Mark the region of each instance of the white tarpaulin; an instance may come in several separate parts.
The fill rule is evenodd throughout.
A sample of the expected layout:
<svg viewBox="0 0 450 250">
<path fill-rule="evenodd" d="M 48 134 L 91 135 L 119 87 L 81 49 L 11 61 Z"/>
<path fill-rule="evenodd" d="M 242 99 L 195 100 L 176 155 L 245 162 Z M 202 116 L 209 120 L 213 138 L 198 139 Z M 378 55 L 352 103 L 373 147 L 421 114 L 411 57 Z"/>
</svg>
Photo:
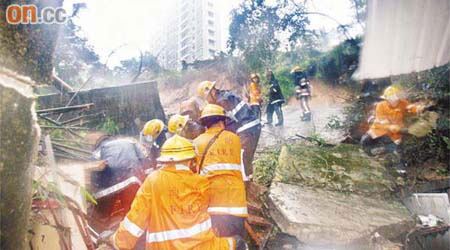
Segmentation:
<svg viewBox="0 0 450 250">
<path fill-rule="evenodd" d="M 421 71 L 446 64 L 450 61 L 450 0 L 369 0 L 367 8 L 367 22 L 364 43 L 362 48 L 359 66 L 353 77 L 356 79 L 368 79 L 379 78 Z"/>
</svg>

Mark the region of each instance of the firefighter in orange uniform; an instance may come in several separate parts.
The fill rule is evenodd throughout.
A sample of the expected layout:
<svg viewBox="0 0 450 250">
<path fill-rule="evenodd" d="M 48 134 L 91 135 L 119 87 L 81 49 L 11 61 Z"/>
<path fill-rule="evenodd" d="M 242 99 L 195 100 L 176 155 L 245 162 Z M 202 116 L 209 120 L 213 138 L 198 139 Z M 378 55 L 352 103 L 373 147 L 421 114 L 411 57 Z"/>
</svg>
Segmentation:
<svg viewBox="0 0 450 250">
<path fill-rule="evenodd" d="M 236 242 L 242 241 L 240 237 L 219 238 L 215 236 L 211 226 L 211 218 L 207 211 L 208 207 L 210 187 L 208 179 L 193 172 L 196 154 L 193 145 L 185 138 L 176 135 L 164 142 L 158 162 L 162 166 L 159 170 L 152 172 L 147 178 L 139 190 L 127 215 L 112 238 L 115 248 L 122 249 L 133 249 L 138 239 L 146 232 L 146 249 L 178 249 L 182 250 L 189 249 L 236 249 Z"/>
<path fill-rule="evenodd" d="M 211 215 L 212 225 L 216 234 L 220 237 L 227 237 L 235 235 L 239 235 L 243 236 L 245 232 L 244 225 L 245 220 L 248 215 L 247 208 L 246 191 L 243 179 L 241 160 L 241 149 L 240 138 L 232 132 L 225 130 L 225 122 L 227 118 L 223 108 L 214 104 L 207 104 L 203 110 L 201 115 L 200 122 L 207 127 L 206 132 L 195 139 L 194 142 L 198 150 L 197 163 L 197 168 L 200 175 L 205 176 L 210 180 L 211 188 L 211 197 L 208 211 Z"/>
<path fill-rule="evenodd" d="M 257 114 L 260 119 L 261 116 L 261 110 L 260 106 L 262 102 L 261 94 L 260 77 L 256 74 L 252 74 L 250 78 L 251 82 L 249 86 L 249 104 L 252 110 Z"/>
<path fill-rule="evenodd" d="M 228 90 L 222 90 L 215 87 L 216 82 L 204 81 L 198 85 L 197 91 L 197 95 L 209 103 L 218 105 L 225 109 L 227 116 L 231 118 L 225 124 L 226 130 L 236 133 L 240 137 L 242 152 L 242 160 L 244 167 L 244 181 L 250 180 L 253 172 L 253 167 L 252 163 L 259 139 L 261 131 L 261 122 L 258 115 L 251 109 L 247 102 L 236 96 L 235 94 Z"/>
<path fill-rule="evenodd" d="M 205 128 L 194 120 L 188 115 L 181 115 L 177 114 L 172 116 L 169 120 L 168 125 L 168 129 L 169 133 L 178 135 L 186 138 L 192 140 L 199 136 L 201 134 L 205 132 Z"/>
<path fill-rule="evenodd" d="M 391 143 L 385 143 L 391 145 L 392 151 L 396 152 L 399 148 L 397 146 L 401 144 L 402 140 L 402 135 L 400 131 L 405 125 L 404 123 L 407 113 L 419 113 L 423 111 L 423 106 L 418 104 L 410 104 L 408 100 L 401 98 L 400 90 L 394 86 L 389 86 L 384 92 L 381 98 L 385 99 L 376 105 L 375 120 L 366 134 L 362 137 L 361 141 L 362 145 L 366 148 L 371 145 L 376 143 L 377 140 L 384 139 Z"/>
</svg>

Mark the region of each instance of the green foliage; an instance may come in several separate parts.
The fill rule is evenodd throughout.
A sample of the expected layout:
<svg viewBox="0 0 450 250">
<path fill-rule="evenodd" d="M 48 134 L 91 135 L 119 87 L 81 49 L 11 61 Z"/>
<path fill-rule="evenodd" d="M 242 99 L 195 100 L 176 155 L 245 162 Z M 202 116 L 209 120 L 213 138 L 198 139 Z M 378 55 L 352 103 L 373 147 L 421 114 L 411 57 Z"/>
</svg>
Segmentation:
<svg viewBox="0 0 450 250">
<path fill-rule="evenodd" d="M 269 186 L 270 186 L 271 183 L 275 175 L 275 171 L 278 164 L 278 158 L 280 151 L 281 150 L 277 149 L 263 154 L 261 157 L 257 157 L 257 158 L 253 163 L 255 167 L 254 169 L 255 169 L 254 175 L 256 179 L 257 182 L 262 185 Z"/>
<path fill-rule="evenodd" d="M 358 145 L 340 144 L 334 147 L 323 147 L 307 145 L 300 143 L 291 144 L 283 146 L 280 153 L 275 177 L 275 181 L 280 181 L 293 184 L 327 189 L 332 191 L 362 193 L 372 195 L 389 196 L 393 188 L 394 184 L 392 180 L 386 177 L 387 173 L 386 169 L 376 161 L 372 160 L 365 154 L 360 152 L 360 148 Z"/>
<path fill-rule="evenodd" d="M 119 133 L 119 127 L 116 122 L 112 119 L 111 118 L 107 118 L 103 123 L 97 126 L 97 129 L 104 131 L 106 134 L 110 135 L 114 135 Z"/>
<path fill-rule="evenodd" d="M 65 206 L 67 206 L 64 196 L 64 195 L 54 182 L 48 182 L 45 186 L 41 181 L 37 181 L 33 180 L 32 186 L 32 190 L 34 199 L 36 199 L 44 201 L 48 200 L 50 197 L 54 198 L 59 201 L 59 202 Z"/>
<path fill-rule="evenodd" d="M 87 200 L 91 202 L 95 205 L 97 205 L 97 202 L 93 196 L 87 191 L 85 187 L 80 186 L 80 189 L 81 193 L 85 199 L 86 200 Z"/>
<path fill-rule="evenodd" d="M 162 70 L 162 69 L 158 62 L 156 57 L 149 52 L 145 52 L 140 55 L 142 56 L 120 61 L 121 65 L 114 68 L 114 75 L 118 77 L 123 77 L 127 76 L 129 77 L 133 77 L 137 75 L 140 68 L 140 75 L 148 73 L 154 75 L 159 74 Z"/>
<path fill-rule="evenodd" d="M 315 76 L 318 78 L 337 83 L 341 76 L 346 75 L 346 78 L 349 78 L 353 73 L 356 70 L 359 59 L 360 48 L 361 38 L 358 38 L 346 40 L 335 47 L 330 51 L 323 54 L 316 60 L 311 62 L 308 67 L 314 69 L 311 71 L 315 72 Z"/>
<path fill-rule="evenodd" d="M 333 116 L 328 117 L 329 120 L 326 125 L 326 128 L 331 129 L 335 129 L 337 130 L 345 128 L 345 124 L 343 122 L 340 118 L 340 117 L 336 115 L 331 115 Z"/>
<path fill-rule="evenodd" d="M 434 103 L 431 109 L 440 115 L 436 128 L 429 134 L 422 138 L 416 138 L 412 137 L 405 141 L 404 151 L 409 164 L 412 165 L 419 165 L 430 159 L 434 159 L 446 164 L 450 162 L 449 140 L 450 122 L 450 111 L 448 107 L 450 107 L 450 85 L 449 83 L 450 63 L 441 67 L 422 72 L 421 80 L 415 81 L 401 79 L 406 89 L 410 90 L 408 98 L 412 101 L 420 101 L 424 102 L 431 101 Z"/>
<path fill-rule="evenodd" d="M 51 131 L 50 135 L 52 139 L 64 139 L 65 137 L 65 135 L 64 130 L 60 129 L 56 129 L 52 131 Z"/>
<path fill-rule="evenodd" d="M 319 147 L 321 147 L 328 144 L 324 138 L 318 133 L 313 132 L 311 133 L 310 133 L 309 137 L 311 137 L 312 141 L 313 141 L 317 143 Z"/>
<path fill-rule="evenodd" d="M 55 182 L 49 182 L 45 185 L 42 181 L 33 180 L 32 185 L 33 199 L 37 200 L 46 201 L 51 197 L 56 199 L 57 200 L 62 204 L 67 207 L 66 199 L 65 201 L 65 196 L 57 186 Z M 80 188 L 80 191 L 84 198 L 89 201 L 96 205 L 97 205 L 97 202 L 93 196 L 87 191 L 85 187 L 81 186 L 77 186 Z"/>
<path fill-rule="evenodd" d="M 99 56 L 94 51 L 92 46 L 88 45 L 86 38 L 80 36 L 81 28 L 74 23 L 70 18 L 62 27 L 54 54 L 54 58 L 55 68 L 58 75 L 61 78 L 69 84 L 75 86 L 81 85 L 84 81 L 81 73 L 86 72 L 89 70 L 98 70 L 104 66 L 99 61 Z"/>
<path fill-rule="evenodd" d="M 26 24 L 12 25 L 7 22 L 6 15 L 6 10 L 9 5 L 14 4 L 38 4 L 39 11 L 48 6 L 58 7 L 62 5 L 62 1 L 40 1 L 28 0 L 5 0 L 0 2 L 0 65 L 7 68 L 29 77 L 33 80 L 41 84 L 47 84 L 50 82 L 52 71 L 54 64 L 52 60 L 52 56 L 57 40 L 58 29 L 60 25 L 54 24 L 32 24 L 34 25 Z"/>
<path fill-rule="evenodd" d="M 291 68 L 286 67 L 282 67 L 276 70 L 275 69 L 274 74 L 279 83 L 280 87 L 285 98 L 287 100 L 292 96 L 295 94 L 295 87 L 294 82 L 292 78 L 292 76 L 290 72 Z"/>
<path fill-rule="evenodd" d="M 229 52 L 231 53 L 238 49 L 242 54 L 244 61 L 251 71 L 257 71 L 262 69 L 265 65 L 269 65 L 273 63 L 276 50 L 279 48 L 280 42 L 278 38 L 279 34 L 288 34 L 290 44 L 295 44 L 299 39 L 312 34 L 306 28 L 309 21 L 305 13 L 305 6 L 296 4 L 292 1 L 282 1 L 280 0 L 270 3 L 264 0 L 245 0 L 237 8 L 232 11 L 232 20 L 229 27 L 230 37 L 228 41 Z"/>
</svg>

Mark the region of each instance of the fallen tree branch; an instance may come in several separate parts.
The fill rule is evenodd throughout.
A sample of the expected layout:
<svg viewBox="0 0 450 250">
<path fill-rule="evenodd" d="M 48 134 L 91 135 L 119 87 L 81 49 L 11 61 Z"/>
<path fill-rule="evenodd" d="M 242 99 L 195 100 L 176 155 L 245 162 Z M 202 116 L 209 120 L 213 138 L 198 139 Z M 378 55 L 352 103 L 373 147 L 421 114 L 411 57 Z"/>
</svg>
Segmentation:
<svg viewBox="0 0 450 250">
<path fill-rule="evenodd" d="M 75 147 L 67 145 L 54 142 L 52 142 L 52 145 L 59 147 L 65 148 L 80 152 L 85 153 L 90 155 L 91 154 L 93 153 L 90 151 Z"/>
<path fill-rule="evenodd" d="M 39 114 L 44 114 L 46 115 L 60 113 L 69 112 L 77 110 L 86 109 L 90 109 L 93 105 L 94 107 L 94 103 L 89 103 L 87 104 L 76 105 L 67 107 L 49 108 L 50 109 L 37 110 L 36 113 Z"/>
<path fill-rule="evenodd" d="M 40 114 L 38 114 L 39 118 L 41 118 L 57 126 L 61 126 L 62 124 L 50 118 Z M 70 129 L 67 129 L 70 133 L 76 136 L 81 137 L 81 136 L 77 134 L 77 133 Z"/>
<path fill-rule="evenodd" d="M 138 78 L 141 74 L 142 73 L 143 59 L 143 54 L 141 50 L 140 53 L 140 62 L 137 74 L 136 75 L 132 80 L 131 82 L 134 83 Z"/>
<path fill-rule="evenodd" d="M 330 147 L 334 147 L 335 145 L 327 143 L 325 143 L 317 139 L 312 137 L 304 136 L 300 134 L 297 133 L 296 136 L 302 139 L 310 142 L 314 142 L 318 144 L 319 146 Z"/>
<path fill-rule="evenodd" d="M 69 107 L 70 106 L 72 102 L 79 93 L 84 86 L 94 77 L 92 76 L 90 76 L 78 89 L 73 95 L 66 105 L 65 106 L 65 107 Z M 56 120 L 57 121 L 59 122 L 60 118 L 61 119 L 64 114 L 65 113 L 61 113 Z"/>
<path fill-rule="evenodd" d="M 68 84 L 63 80 L 57 76 L 56 76 L 55 72 L 53 72 L 52 77 L 53 81 L 53 85 L 57 85 L 55 87 L 65 94 L 67 94 L 74 91 L 74 89 Z"/>
<path fill-rule="evenodd" d="M 89 128 L 85 127 L 74 127 L 58 126 L 52 126 L 42 125 L 39 127 L 43 128 L 54 129 L 64 129 L 68 130 L 72 129 L 77 130 L 89 130 Z"/>
<path fill-rule="evenodd" d="M 62 125 L 63 125 L 74 122 L 75 121 L 81 120 L 82 119 L 95 117 L 100 116 L 105 116 L 105 112 L 99 112 L 99 113 L 84 115 L 79 116 L 62 122 L 59 123 Z"/>
</svg>

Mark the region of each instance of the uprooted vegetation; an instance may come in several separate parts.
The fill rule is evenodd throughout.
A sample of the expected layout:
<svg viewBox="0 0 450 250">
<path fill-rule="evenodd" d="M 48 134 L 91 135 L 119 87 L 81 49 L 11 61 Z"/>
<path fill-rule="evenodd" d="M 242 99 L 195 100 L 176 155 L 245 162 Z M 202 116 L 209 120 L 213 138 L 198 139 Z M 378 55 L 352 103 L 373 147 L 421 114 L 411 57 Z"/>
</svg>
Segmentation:
<svg viewBox="0 0 450 250">
<path fill-rule="evenodd" d="M 285 145 L 279 150 L 272 151 L 264 154 L 255 162 L 255 175 L 257 180 L 260 184 L 269 185 L 273 179 L 274 181 L 312 187 L 323 188 L 333 191 L 350 192 L 383 196 L 389 196 L 391 192 L 395 189 L 394 179 L 383 165 L 367 156 L 357 145 L 343 144 L 333 147 L 324 147 L 308 145 L 301 143 L 296 143 L 289 145 Z"/>
<path fill-rule="evenodd" d="M 421 166 L 424 162 L 434 161 L 438 164 L 444 164 L 448 167 L 450 151 L 450 139 L 448 133 L 450 129 L 450 112 L 448 108 L 450 105 L 449 101 L 450 93 L 449 74 L 450 64 L 423 72 L 405 75 L 388 79 L 382 79 L 375 81 L 375 88 L 369 98 L 355 98 L 353 102 L 345 109 L 345 120 L 339 128 L 347 131 L 355 143 L 359 142 L 360 137 L 368 128 L 367 119 L 370 113 L 374 111 L 375 105 L 385 86 L 392 84 L 399 86 L 406 92 L 407 99 L 412 103 L 419 102 L 426 105 L 428 110 L 435 112 L 439 115 L 436 126 L 426 136 L 419 138 L 409 135 L 404 135 L 403 146 L 403 157 L 409 166 Z M 417 118 L 412 117 L 408 117 L 407 124 L 413 123 Z"/>
</svg>

